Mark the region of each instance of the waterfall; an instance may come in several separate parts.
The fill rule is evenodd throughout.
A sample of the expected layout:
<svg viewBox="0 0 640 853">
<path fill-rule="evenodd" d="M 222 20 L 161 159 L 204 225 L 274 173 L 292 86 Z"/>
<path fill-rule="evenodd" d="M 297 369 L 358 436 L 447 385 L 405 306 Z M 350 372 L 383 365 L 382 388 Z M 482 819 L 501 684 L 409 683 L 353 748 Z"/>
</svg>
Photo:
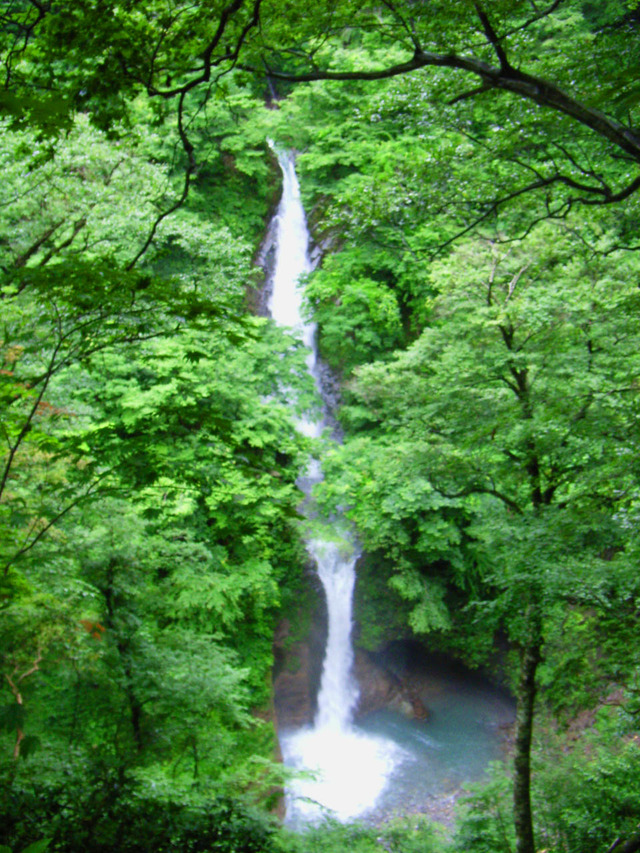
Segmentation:
<svg viewBox="0 0 640 853">
<path fill-rule="evenodd" d="M 313 726 L 280 735 L 284 763 L 297 770 L 309 771 L 315 778 L 295 779 L 288 787 L 286 794 L 287 821 L 294 826 L 316 820 L 326 813 L 344 821 L 364 814 L 374 806 L 395 766 L 402 757 L 400 748 L 391 741 L 359 732 L 352 721 L 358 696 L 357 686 L 352 676 L 353 651 L 351 641 L 352 603 L 357 555 L 355 544 L 347 537 L 336 543 L 334 531 L 327 531 L 327 539 L 314 539 L 306 545 L 315 562 L 327 598 L 328 634 L 316 715 Z M 309 237 L 293 155 L 279 152 L 278 157 L 283 176 L 282 198 L 277 212 L 276 257 L 268 310 L 278 324 L 295 329 L 310 349 L 307 366 L 319 386 L 318 367 L 314 325 L 305 323 L 301 316 L 302 295 L 298 286 L 298 277 L 312 269 L 308 251 Z M 298 427 L 307 435 L 319 437 L 325 424 L 322 419 L 318 421 L 302 421 Z M 322 478 L 320 464 L 315 462 L 301 484 L 308 489 Z"/>
</svg>

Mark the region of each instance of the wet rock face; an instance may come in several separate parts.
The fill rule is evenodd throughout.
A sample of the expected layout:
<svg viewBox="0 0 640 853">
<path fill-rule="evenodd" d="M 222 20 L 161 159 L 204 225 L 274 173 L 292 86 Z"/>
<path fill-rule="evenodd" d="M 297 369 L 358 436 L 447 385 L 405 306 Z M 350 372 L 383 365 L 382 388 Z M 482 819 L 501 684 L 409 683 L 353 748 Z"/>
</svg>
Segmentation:
<svg viewBox="0 0 640 853">
<path fill-rule="evenodd" d="M 369 713 L 398 703 L 401 697 L 401 688 L 400 681 L 393 674 L 376 664 L 370 655 L 366 651 L 357 650 L 355 656 L 353 674 L 359 688 L 359 697 L 355 712 L 356 718 L 364 716 Z"/>
<path fill-rule="evenodd" d="M 423 720 L 428 717 L 428 710 L 422 699 L 418 690 L 411 680 L 396 674 L 390 669 L 378 663 L 370 653 L 356 649 L 353 673 L 359 687 L 360 694 L 355 714 L 357 718 L 383 708 L 393 709 L 412 719 Z"/>
<path fill-rule="evenodd" d="M 308 641 L 291 643 L 289 622 L 285 619 L 280 624 L 274 640 L 276 663 L 273 682 L 274 690 L 274 702 L 278 726 L 282 728 L 295 728 L 312 723 L 315 715 L 317 694 L 321 676 L 323 647 L 318 647 L 322 640 L 319 631 L 315 641 L 310 637 Z M 394 706 L 401 701 L 401 689 L 397 678 L 374 663 L 366 652 L 356 652 L 353 673 L 359 687 L 359 698 L 355 717 L 361 716 L 384 707 Z"/>
<path fill-rule="evenodd" d="M 310 725 L 315 717 L 317 698 L 321 675 L 327 629 L 325 604 L 315 585 L 311 585 L 317 597 L 317 604 L 314 609 L 315 614 L 307 637 L 302 640 L 294 640 L 290 621 L 285 618 L 281 620 L 275 633 L 273 647 L 274 655 L 273 688 L 274 705 L 277 728 L 281 730 Z"/>
<path fill-rule="evenodd" d="M 271 297 L 273 288 L 272 281 L 276 258 L 276 248 L 277 226 L 274 208 L 267 231 L 255 259 L 255 265 L 263 269 L 263 280 L 253 295 L 252 304 L 253 309 L 258 316 L 269 317 L 269 311 L 268 305 Z"/>
<path fill-rule="evenodd" d="M 321 621 L 313 625 L 309 637 L 303 641 L 292 643 L 290 622 L 284 618 L 279 625 L 274 640 L 274 651 L 275 661 L 273 681 L 275 715 L 278 728 L 283 730 L 312 724 L 315 716 L 317 697 L 321 677 L 327 626 Z M 428 717 L 428 709 L 417 686 L 412 679 L 395 673 L 389 668 L 377 662 L 371 653 L 356 649 L 353 668 L 353 676 L 359 687 L 359 696 L 354 718 L 361 718 L 372 712 L 385 708 L 393 709 L 412 719 L 423 720 Z"/>
<path fill-rule="evenodd" d="M 308 644 L 304 643 L 298 643 L 287 649 L 280 659 L 280 664 L 273 679 L 274 693 L 274 705 L 278 728 L 297 728 L 311 723 L 314 715 L 313 686 L 311 675 L 310 652 Z"/>
</svg>

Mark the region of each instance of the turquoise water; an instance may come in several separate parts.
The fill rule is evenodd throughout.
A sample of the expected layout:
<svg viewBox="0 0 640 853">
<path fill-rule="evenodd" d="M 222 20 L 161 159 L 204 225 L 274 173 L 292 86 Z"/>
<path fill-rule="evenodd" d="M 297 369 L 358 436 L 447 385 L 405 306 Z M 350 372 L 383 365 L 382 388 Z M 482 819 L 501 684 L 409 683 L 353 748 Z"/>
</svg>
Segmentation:
<svg viewBox="0 0 640 853">
<path fill-rule="evenodd" d="M 420 695 L 429 711 L 429 717 L 423 721 L 413 720 L 396 711 L 382 710 L 370 713 L 355 726 L 368 734 L 392 739 L 403 751 L 404 757 L 388 780 L 385 789 L 368 816 L 379 820 L 396 814 L 423 811 L 426 804 L 453 793 L 465 784 L 482 779 L 489 762 L 504 758 L 506 729 L 514 719 L 514 704 L 502 693 L 476 677 L 441 672 L 432 677 Z"/>
</svg>

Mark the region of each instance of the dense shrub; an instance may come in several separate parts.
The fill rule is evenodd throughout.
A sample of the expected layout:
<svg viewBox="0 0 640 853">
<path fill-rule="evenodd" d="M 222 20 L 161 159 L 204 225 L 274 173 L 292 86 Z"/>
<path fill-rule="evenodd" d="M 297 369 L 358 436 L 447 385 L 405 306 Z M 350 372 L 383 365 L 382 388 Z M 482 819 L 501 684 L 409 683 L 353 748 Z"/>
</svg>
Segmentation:
<svg viewBox="0 0 640 853">
<path fill-rule="evenodd" d="M 182 803 L 139 794 L 133 786 L 102 778 L 101 784 L 92 785 L 88 780 L 85 788 L 73 783 L 65 788 L 44 785 L 19 788 L 6 786 L 0 801 L 0 841 L 16 850 L 45 836 L 52 839 L 49 850 L 58 853 L 76 853 L 81 850 L 97 853 L 166 853 L 173 850 L 182 853 L 269 853 L 274 850 L 275 826 L 268 816 L 238 799 L 215 797 L 210 802 Z"/>
</svg>

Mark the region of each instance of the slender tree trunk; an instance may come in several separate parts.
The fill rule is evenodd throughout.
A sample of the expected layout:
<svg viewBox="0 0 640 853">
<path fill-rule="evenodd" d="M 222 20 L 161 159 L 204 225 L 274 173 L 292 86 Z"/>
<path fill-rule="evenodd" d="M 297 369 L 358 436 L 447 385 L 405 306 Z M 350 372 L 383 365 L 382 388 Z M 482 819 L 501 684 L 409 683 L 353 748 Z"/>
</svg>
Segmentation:
<svg viewBox="0 0 640 853">
<path fill-rule="evenodd" d="M 533 629 L 530 639 L 522 649 L 517 698 L 513 796 L 517 853 L 535 853 L 530 787 L 530 759 L 532 736 L 534 704 L 536 689 L 536 671 L 541 658 L 540 652 L 541 644 L 539 630 Z"/>
<path fill-rule="evenodd" d="M 606 853 L 632 853 L 636 853 L 640 848 L 640 834 L 636 834 L 625 841 L 619 838 L 610 846 Z"/>
<path fill-rule="evenodd" d="M 116 615 L 118 600 L 114 592 L 116 565 L 112 560 L 107 570 L 106 585 L 103 591 L 108 617 L 106 624 L 110 627 L 118 638 L 116 644 L 124 676 L 124 691 L 129 707 L 129 715 L 131 726 L 131 730 L 137 753 L 143 751 L 143 745 L 142 721 L 143 707 L 137 696 L 133 669 L 131 663 L 131 644 L 129 638 L 120 633 L 117 623 Z"/>
<path fill-rule="evenodd" d="M 20 686 L 23 680 L 39 670 L 43 657 L 43 652 L 39 647 L 32 665 L 20 674 L 16 665 L 11 675 L 5 673 L 5 678 L 11 691 L 15 698 L 18 705 L 23 708 L 24 704 Z M 19 722 L 16 727 L 16 739 L 13 752 L 13 758 L 17 761 L 20 755 L 21 744 L 25 736 L 22 726 Z"/>
<path fill-rule="evenodd" d="M 142 706 L 138 700 L 133 685 L 130 666 L 126 665 L 125 672 L 127 679 L 126 695 L 129 703 L 131 727 L 136 750 L 138 752 L 142 752 L 143 748 L 142 721 Z"/>
</svg>

